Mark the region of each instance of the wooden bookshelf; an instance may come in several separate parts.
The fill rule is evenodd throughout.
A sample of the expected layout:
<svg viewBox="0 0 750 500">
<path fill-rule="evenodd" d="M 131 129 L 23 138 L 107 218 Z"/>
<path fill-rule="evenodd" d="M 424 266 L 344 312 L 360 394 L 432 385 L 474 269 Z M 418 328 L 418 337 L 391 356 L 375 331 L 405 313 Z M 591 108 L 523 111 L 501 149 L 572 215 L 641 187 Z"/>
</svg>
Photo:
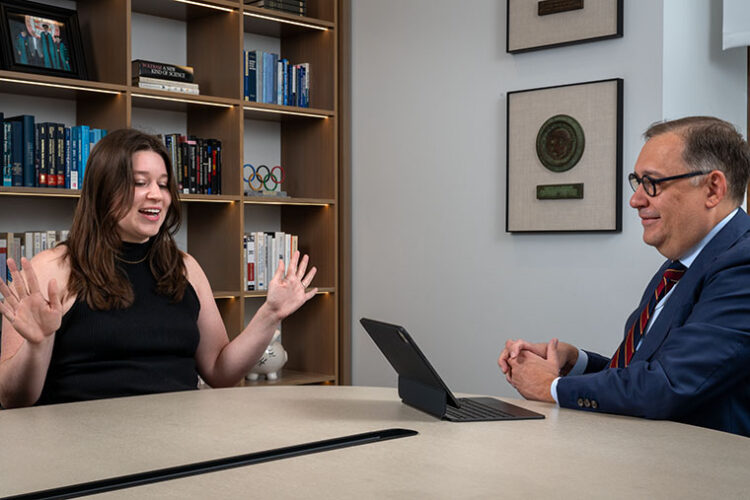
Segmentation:
<svg viewBox="0 0 750 500">
<path fill-rule="evenodd" d="M 275 380 L 268 380 L 262 377 L 255 381 L 244 379 L 239 385 L 248 387 L 257 386 L 282 385 L 300 385 L 323 384 L 333 384 L 336 382 L 334 376 L 330 374 L 315 373 L 309 372 L 301 372 L 293 370 L 282 369 L 282 376 Z"/>
<path fill-rule="evenodd" d="M 187 216 L 187 251 L 199 261 L 210 280 L 219 309 L 231 338 L 241 331 L 249 314 L 265 300 L 266 292 L 244 290 L 242 241 L 247 225 L 255 210 L 273 210 L 279 222 L 278 230 L 299 235 L 299 247 L 319 270 L 314 283 L 320 292 L 282 325 L 283 343 L 290 357 L 279 384 L 340 383 L 348 381 L 348 374 L 341 375 L 340 345 L 348 345 L 348 339 L 342 339 L 339 283 L 340 227 L 339 102 L 338 21 L 342 0 L 309 0 L 307 17 L 244 5 L 241 0 L 203 0 L 189 4 L 174 0 L 80 0 L 76 3 L 91 79 L 87 81 L 0 70 L 0 112 L 5 99 L 16 97 L 59 100 L 75 107 L 75 123 L 110 130 L 134 125 L 134 113 L 169 113 L 184 117 L 188 134 L 222 140 L 222 195 L 181 195 Z M 131 84 L 133 16 L 152 16 L 156 23 L 184 23 L 186 64 L 193 67 L 200 96 L 140 88 Z M 281 55 L 294 63 L 311 63 L 310 107 L 304 108 L 243 101 L 242 56 L 246 36 L 260 36 L 277 38 Z M 281 164 L 286 168 L 285 197 L 246 196 L 243 191 L 242 166 L 248 156 L 245 143 L 253 122 L 277 122 Z M 0 210 L 12 200 L 28 200 L 38 211 L 27 216 L 29 230 L 45 227 L 44 203 L 76 203 L 79 192 L 52 188 L 0 188 Z M 8 218 L 0 214 L 0 232 L 5 230 Z M 26 113 L 37 115 L 33 108 Z"/>
</svg>

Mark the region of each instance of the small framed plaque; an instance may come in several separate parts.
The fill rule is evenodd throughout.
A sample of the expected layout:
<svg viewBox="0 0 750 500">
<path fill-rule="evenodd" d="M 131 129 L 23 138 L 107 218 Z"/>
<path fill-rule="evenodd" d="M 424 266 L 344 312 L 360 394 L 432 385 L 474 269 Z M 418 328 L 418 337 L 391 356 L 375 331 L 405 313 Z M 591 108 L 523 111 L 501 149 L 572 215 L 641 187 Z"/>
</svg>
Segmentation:
<svg viewBox="0 0 750 500">
<path fill-rule="evenodd" d="M 516 53 L 619 37 L 623 37 L 623 0 L 507 0 L 506 52 Z"/>
<path fill-rule="evenodd" d="M 584 231 L 617 232 L 621 230 L 622 206 L 622 128 L 623 82 L 622 78 L 510 92 L 507 97 L 506 164 L 506 232 L 573 232 Z"/>
</svg>

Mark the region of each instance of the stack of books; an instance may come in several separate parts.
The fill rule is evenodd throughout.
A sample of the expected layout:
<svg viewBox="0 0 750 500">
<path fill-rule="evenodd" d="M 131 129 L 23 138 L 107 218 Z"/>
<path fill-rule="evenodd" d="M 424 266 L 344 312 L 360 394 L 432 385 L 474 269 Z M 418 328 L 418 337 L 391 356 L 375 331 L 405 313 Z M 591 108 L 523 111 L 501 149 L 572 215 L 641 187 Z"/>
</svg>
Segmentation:
<svg viewBox="0 0 750 500">
<path fill-rule="evenodd" d="M 183 66 L 140 60 L 134 60 L 132 63 L 132 81 L 133 85 L 143 88 L 198 95 L 199 93 L 199 85 L 193 82 L 193 68 L 189 66 Z"/>
<path fill-rule="evenodd" d="M 265 8 L 303 16 L 306 16 L 306 0 L 245 0 L 245 4 L 257 7 Z"/>
</svg>

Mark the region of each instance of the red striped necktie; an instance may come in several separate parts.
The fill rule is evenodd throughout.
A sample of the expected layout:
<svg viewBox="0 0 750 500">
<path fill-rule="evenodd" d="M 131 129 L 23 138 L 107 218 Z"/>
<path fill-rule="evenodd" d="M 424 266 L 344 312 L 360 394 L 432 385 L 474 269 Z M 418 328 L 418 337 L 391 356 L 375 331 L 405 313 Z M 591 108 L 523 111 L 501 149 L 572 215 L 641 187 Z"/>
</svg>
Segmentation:
<svg viewBox="0 0 750 500">
<path fill-rule="evenodd" d="M 624 368 L 628 366 L 637 346 L 645 334 L 648 322 L 652 315 L 656 305 L 677 283 L 684 274 L 686 267 L 678 261 L 674 261 L 665 271 L 653 294 L 648 302 L 641 312 L 635 319 L 630 327 L 626 336 L 612 358 L 609 367 L 612 368 Z"/>
</svg>

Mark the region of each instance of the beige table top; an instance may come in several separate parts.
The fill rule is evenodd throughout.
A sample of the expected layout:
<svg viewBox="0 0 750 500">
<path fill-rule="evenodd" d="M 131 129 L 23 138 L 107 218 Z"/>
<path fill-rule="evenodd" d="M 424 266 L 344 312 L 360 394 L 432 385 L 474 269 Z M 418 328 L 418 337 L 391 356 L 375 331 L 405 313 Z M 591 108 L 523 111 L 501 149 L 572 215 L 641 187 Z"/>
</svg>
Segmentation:
<svg viewBox="0 0 750 500">
<path fill-rule="evenodd" d="M 501 497 L 614 498 L 750 498 L 750 439 L 677 423 L 579 412 L 541 403 L 511 401 L 546 415 L 544 420 L 465 423 L 443 422 L 400 403 L 395 389 L 362 387 L 296 387 L 284 386 L 194 391 L 0 411 L 0 497 L 71 484 L 394 427 L 417 430 L 417 436 L 296 457 L 99 494 L 96 498 L 493 498 Z"/>
</svg>

